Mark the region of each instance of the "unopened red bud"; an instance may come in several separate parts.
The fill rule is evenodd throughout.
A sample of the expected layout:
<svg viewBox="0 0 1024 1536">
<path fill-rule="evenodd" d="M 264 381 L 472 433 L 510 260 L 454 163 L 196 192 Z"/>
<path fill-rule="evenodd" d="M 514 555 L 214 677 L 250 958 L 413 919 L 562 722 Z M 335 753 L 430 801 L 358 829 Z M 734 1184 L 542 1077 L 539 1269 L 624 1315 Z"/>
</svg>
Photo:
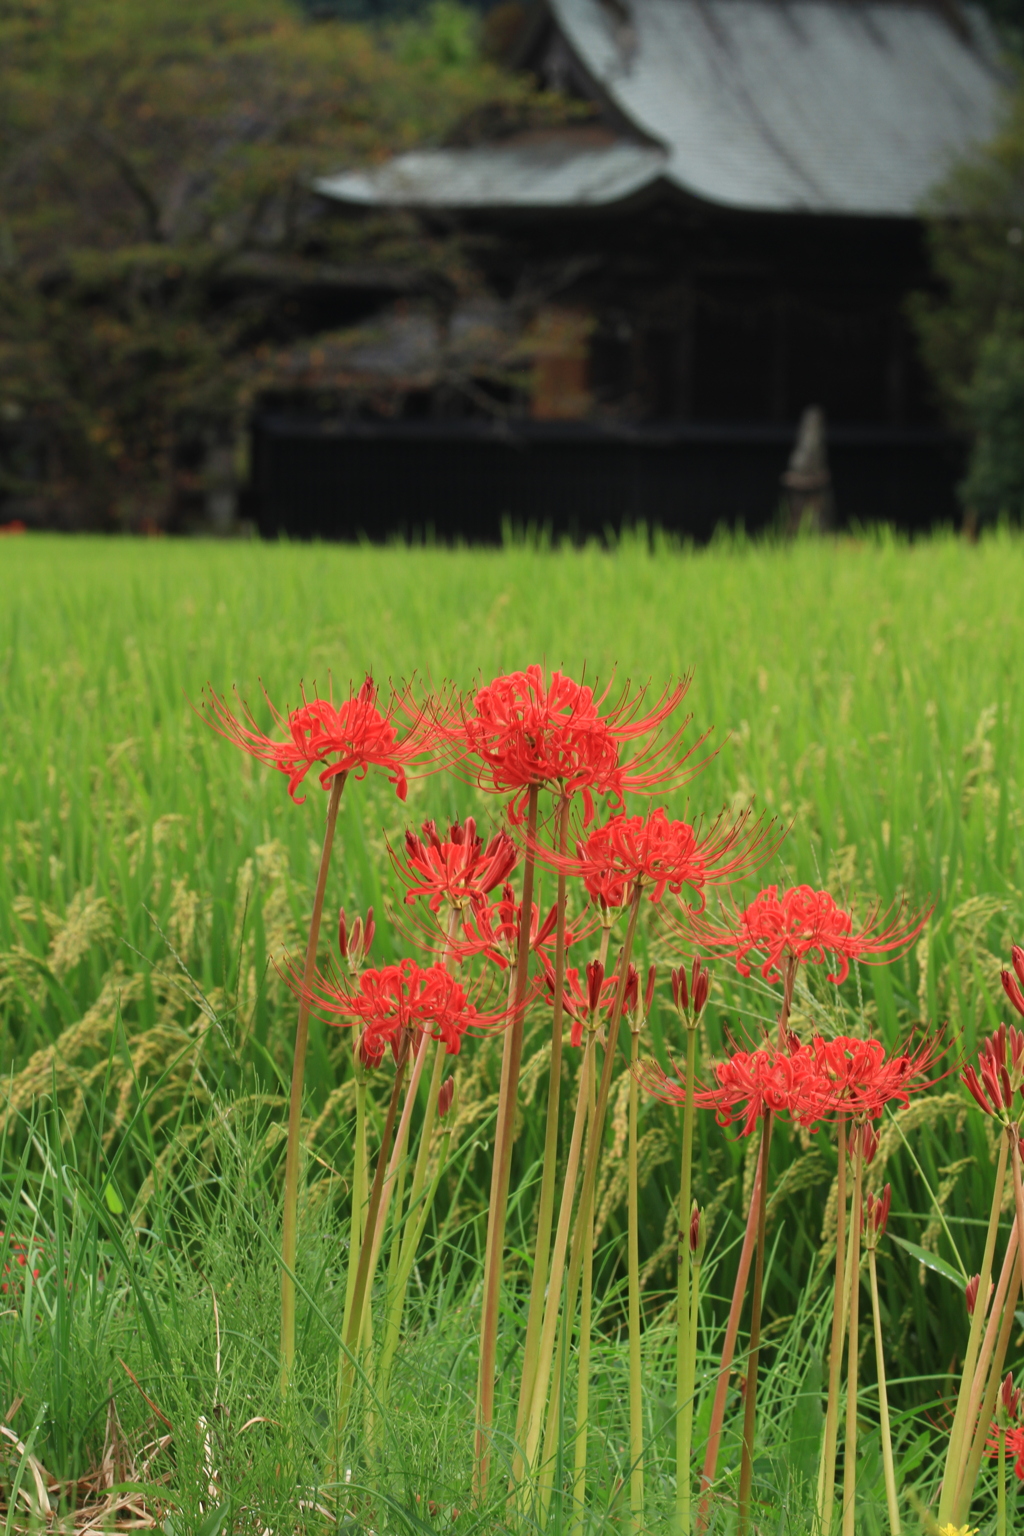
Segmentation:
<svg viewBox="0 0 1024 1536">
<path fill-rule="evenodd" d="M 652 963 L 649 967 L 644 999 L 644 1009 L 645 1017 L 649 1017 L 652 1005 L 654 995 L 656 978 L 656 966 Z"/>
<path fill-rule="evenodd" d="M 373 907 L 369 906 L 367 912 L 367 914 L 364 926 L 363 941 L 363 958 L 365 959 L 370 950 L 375 933 L 375 925 Z"/>
<path fill-rule="evenodd" d="M 349 940 L 349 957 L 356 966 L 360 963 L 363 951 L 363 923 L 361 917 L 357 916 L 352 922 Z"/>
<path fill-rule="evenodd" d="M 339 908 L 338 933 L 338 943 L 341 956 L 343 960 L 347 960 L 348 956 L 348 936 L 345 911 L 343 907 Z"/>
<path fill-rule="evenodd" d="M 1011 1004 L 1020 1015 L 1024 1016 L 1024 993 L 1021 989 L 1021 985 L 1017 978 L 1008 970 L 1002 970 L 1001 979 L 1004 990 Z"/>
<path fill-rule="evenodd" d="M 1011 961 L 1018 980 L 1022 987 L 1024 987 L 1024 947 L 1013 945 L 1011 948 Z"/>
<path fill-rule="evenodd" d="M 1015 1406 L 1015 1401 L 1019 1394 L 1014 1391 L 1012 1372 L 1008 1372 L 1001 1385 L 1000 1394 L 1003 1406 L 1009 1414 L 1013 1413 Z"/>
<path fill-rule="evenodd" d="M 639 974 L 636 967 L 632 964 L 628 967 L 624 997 L 624 1009 L 627 1014 L 631 1014 L 636 1010 L 639 992 Z"/>
<path fill-rule="evenodd" d="M 710 987 L 710 973 L 706 970 L 702 969 L 695 983 L 693 990 L 693 1011 L 695 1017 L 700 1017 L 707 1003 Z"/>
<path fill-rule="evenodd" d="M 685 967 L 671 970 L 671 980 L 674 1005 L 679 1013 L 688 1011 L 689 998 Z"/>
<path fill-rule="evenodd" d="M 965 1296 L 967 1311 L 969 1317 L 973 1317 L 977 1300 L 978 1292 L 980 1284 L 980 1274 L 976 1274 L 968 1280 L 966 1285 Z"/>
<path fill-rule="evenodd" d="M 863 1156 L 866 1167 L 871 1165 L 878 1148 L 879 1142 L 878 1134 L 870 1124 L 865 1124 L 862 1130 Z"/>
<path fill-rule="evenodd" d="M 596 1012 L 600 1004 L 601 992 L 604 980 L 604 967 L 600 960 L 595 960 L 588 963 L 586 967 L 588 1007 L 591 1014 Z"/>
<path fill-rule="evenodd" d="M 445 1118 L 449 1112 L 453 1101 L 455 1082 L 453 1077 L 449 1077 L 441 1086 L 438 1093 L 437 1110 L 440 1118 Z"/>
<path fill-rule="evenodd" d="M 691 1253 L 696 1255 L 700 1233 L 700 1210 L 695 1200 L 692 1205 L 689 1229 L 689 1241 Z"/>
</svg>

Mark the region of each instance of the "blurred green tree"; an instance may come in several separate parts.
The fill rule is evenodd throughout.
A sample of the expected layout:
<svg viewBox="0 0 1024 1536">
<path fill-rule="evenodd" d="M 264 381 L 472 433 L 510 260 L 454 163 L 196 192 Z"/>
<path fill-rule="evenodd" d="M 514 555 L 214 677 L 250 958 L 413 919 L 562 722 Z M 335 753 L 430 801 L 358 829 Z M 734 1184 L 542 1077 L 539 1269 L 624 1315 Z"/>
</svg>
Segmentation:
<svg viewBox="0 0 1024 1536">
<path fill-rule="evenodd" d="M 442 136 L 463 117 L 490 102 L 525 102 L 533 89 L 482 60 L 474 43 L 474 21 L 449 0 L 388 30 L 314 21 L 284 0 L 207 0 L 200 6 L 153 0 L 0 0 L 0 497 L 45 519 L 112 527 L 165 522 L 172 511 L 175 445 L 184 429 L 231 438 L 281 296 L 252 277 L 260 261 L 349 258 L 402 245 L 402 229 L 391 222 L 332 223 L 308 188 L 310 177 Z M 247 260 L 250 282 L 238 280 Z"/>
<path fill-rule="evenodd" d="M 1018 68 L 1012 91 L 1008 92 L 1004 123 L 994 139 L 955 169 L 935 194 L 931 204 L 928 237 L 937 286 L 935 292 L 914 297 L 913 314 L 924 357 L 951 425 L 970 435 L 973 444 L 968 474 L 959 490 L 969 519 L 991 520 L 1003 514 L 1018 516 L 1024 511 L 1024 68 Z"/>
</svg>

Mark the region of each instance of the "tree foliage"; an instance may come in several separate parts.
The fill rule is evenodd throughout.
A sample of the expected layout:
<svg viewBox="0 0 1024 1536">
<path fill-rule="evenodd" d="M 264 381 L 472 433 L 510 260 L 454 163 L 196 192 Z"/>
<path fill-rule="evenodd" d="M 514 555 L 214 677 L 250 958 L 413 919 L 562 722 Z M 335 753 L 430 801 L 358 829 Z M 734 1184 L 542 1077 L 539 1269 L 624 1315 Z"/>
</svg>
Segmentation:
<svg viewBox="0 0 1024 1536">
<path fill-rule="evenodd" d="M 331 236 L 310 179 L 444 134 L 463 116 L 495 99 L 523 101 L 530 90 L 479 59 L 470 14 L 443 0 L 425 17 L 384 30 L 312 20 L 282 0 L 204 0 L 203 6 L 156 0 L 0 0 L 0 494 L 47 520 L 129 525 L 169 516 L 176 445 L 189 430 L 230 436 L 268 340 L 281 324 L 281 286 L 259 281 L 254 259 L 341 256 L 397 236 L 370 223 Z"/>
<path fill-rule="evenodd" d="M 937 291 L 914 299 L 914 317 L 925 357 L 951 425 L 973 437 L 973 448 L 968 474 L 959 492 L 969 512 L 983 518 L 1024 512 L 1024 68 L 1008 97 L 1003 125 L 993 140 L 956 168 L 936 194 L 930 212 L 929 240 Z"/>
</svg>

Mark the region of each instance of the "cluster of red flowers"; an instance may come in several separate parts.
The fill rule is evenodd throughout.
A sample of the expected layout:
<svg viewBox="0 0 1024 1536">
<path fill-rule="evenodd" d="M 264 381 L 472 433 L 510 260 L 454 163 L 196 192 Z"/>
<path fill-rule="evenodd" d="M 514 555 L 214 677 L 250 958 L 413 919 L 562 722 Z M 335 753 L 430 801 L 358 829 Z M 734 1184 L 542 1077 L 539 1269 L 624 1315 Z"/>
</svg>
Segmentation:
<svg viewBox="0 0 1024 1536">
<path fill-rule="evenodd" d="M 816 1034 L 807 1044 L 789 1037 L 783 1046 L 765 1045 L 752 1051 L 740 1050 L 714 1066 L 715 1085 L 699 1088 L 695 1102 L 714 1111 L 719 1124 L 727 1127 L 742 1118 L 741 1136 L 749 1135 L 765 1114 L 785 1114 L 801 1127 L 812 1128 L 826 1119 L 842 1115 L 854 1120 L 878 1119 L 888 1102 L 908 1103 L 910 1090 L 928 1085 L 927 1073 L 937 1054 L 937 1044 L 929 1041 L 913 1053 L 909 1047 L 888 1056 L 880 1042 L 844 1036 L 828 1039 Z M 647 1063 L 643 1070 L 646 1087 L 667 1102 L 685 1102 L 685 1088 L 667 1077 L 654 1063 Z"/>
<path fill-rule="evenodd" d="M 802 885 L 783 890 L 773 884 L 765 889 L 724 928 L 706 924 L 699 933 L 703 944 L 732 954 L 741 975 L 749 976 L 748 954 L 761 957 L 761 973 L 768 981 L 778 981 L 782 962 L 835 964 L 827 980 L 839 985 L 847 978 L 851 960 L 873 963 L 893 959 L 917 937 L 930 914 L 929 909 L 904 919 L 902 904 L 883 912 L 876 910 L 856 932 L 851 914 L 841 909 L 828 892 Z"/>
<path fill-rule="evenodd" d="M 405 836 L 406 861 L 394 860 L 399 875 L 407 887 L 405 902 L 412 903 L 420 896 L 426 896 L 431 911 L 437 913 L 445 902 L 459 909 L 466 907 L 479 908 L 489 893 L 508 879 L 519 859 L 519 852 L 510 835 L 500 830 L 486 845 L 476 831 L 475 818 L 469 817 L 464 824 L 452 823 L 446 839 L 442 839 L 433 820 L 423 823 L 421 837 L 407 829 Z"/>
<path fill-rule="evenodd" d="M 484 1013 L 470 1002 L 465 988 L 440 964 L 422 966 L 408 958 L 396 964 L 368 969 L 351 985 L 317 972 L 308 990 L 294 971 L 289 973 L 297 991 L 304 991 L 329 1020 L 360 1028 L 360 1056 L 366 1066 L 378 1066 L 389 1047 L 397 1061 L 404 1039 L 427 1035 L 443 1042 L 448 1054 L 457 1054 L 466 1031 L 482 1032 L 501 1025 L 503 1015 Z"/>
</svg>

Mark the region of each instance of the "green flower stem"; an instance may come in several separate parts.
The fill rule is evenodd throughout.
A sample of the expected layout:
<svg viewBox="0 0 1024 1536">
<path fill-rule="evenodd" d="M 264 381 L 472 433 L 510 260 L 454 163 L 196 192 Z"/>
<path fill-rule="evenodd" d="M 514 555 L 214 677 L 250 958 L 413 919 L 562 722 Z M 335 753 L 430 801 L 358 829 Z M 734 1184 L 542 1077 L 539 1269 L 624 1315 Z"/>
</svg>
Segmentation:
<svg viewBox="0 0 1024 1536">
<path fill-rule="evenodd" d="M 455 1101 L 436 1138 L 440 1144 L 437 1167 L 425 1195 L 423 1189 L 433 1134 L 433 1115 L 429 1128 L 425 1123 L 410 1197 L 409 1214 L 396 1268 L 393 1292 L 390 1298 L 385 1337 L 377 1373 L 377 1397 L 385 1405 L 392 1366 L 401 1338 L 401 1328 L 408 1285 L 416 1255 L 424 1233 L 445 1166 L 455 1117 Z M 435 1109 L 444 1057 L 443 1044 L 439 1041 L 430 1089 L 430 1097 Z"/>
<path fill-rule="evenodd" d="M 588 1030 L 585 1045 L 585 1055 L 579 1086 L 552 1257 L 551 1276 L 541 1334 L 534 1405 L 528 1421 L 526 1443 L 517 1453 L 513 1466 L 513 1478 L 517 1483 L 527 1470 L 533 1470 L 543 1424 L 543 1413 L 546 1403 L 563 1280 L 572 1209 L 582 1152 L 584 1128 L 588 1118 L 586 1079 L 594 1047 L 594 1032 Z M 578 1229 L 585 1215 L 582 1205 L 576 1219 Z"/>
<path fill-rule="evenodd" d="M 347 774 L 339 773 L 333 778 L 328 804 L 325 830 L 308 934 L 294 1046 L 287 1135 L 282 1223 L 281 1320 L 280 1344 L 281 1360 L 281 1395 L 286 1396 L 294 1364 L 296 1303 L 294 1278 L 297 1250 L 298 1191 L 301 1150 L 301 1130 L 310 1007 L 309 994 L 316 968 L 316 959 L 326 887 L 339 805 Z"/>
<path fill-rule="evenodd" d="M 690 1325 L 691 1254 L 689 1240 L 689 1216 L 692 1197 L 692 1151 L 695 1117 L 694 1099 L 697 1045 L 697 1021 L 693 1018 L 692 1027 L 687 1027 L 686 1094 L 683 1112 L 683 1136 L 678 1220 L 679 1226 L 677 1300 L 676 1425 L 676 1488 L 674 1530 L 677 1536 L 691 1536 L 691 1498 L 690 1467 L 693 1419 L 693 1383 L 687 1391 L 687 1369 L 695 1344 Z"/>
<path fill-rule="evenodd" d="M 1015 1320 L 1014 1312 L 1021 1280 L 1021 1258 L 1018 1250 L 1014 1257 L 1013 1270 L 1008 1289 L 1006 1304 L 994 1353 L 988 1382 L 974 1439 L 966 1465 L 964 1479 L 958 1498 L 958 1511 L 954 1518 L 958 1524 L 966 1523 L 994 1412 L 1006 1357 Z"/>
<path fill-rule="evenodd" d="M 987 1310 L 987 1303 L 1004 1188 L 1009 1146 L 1008 1138 L 1004 1135 L 1000 1140 L 995 1183 L 977 1296 L 971 1323 L 968 1343 L 945 1464 L 942 1488 L 939 1501 L 938 1521 L 940 1525 L 951 1522 L 964 1452 L 964 1442 L 967 1429 L 967 1415 Z"/>
<path fill-rule="evenodd" d="M 842 1349 L 845 1330 L 846 1264 L 846 1150 L 847 1136 L 845 1116 L 840 1115 L 838 1125 L 838 1153 L 835 1280 L 829 1368 L 829 1381 L 821 1461 L 819 1471 L 818 1536 L 831 1536 L 834 1501 L 835 1467 L 838 1434 Z"/>
<path fill-rule="evenodd" d="M 589 1129 L 579 1206 L 580 1214 L 573 1235 L 566 1294 L 566 1323 L 562 1332 L 567 1336 L 570 1331 L 581 1276 L 583 1248 L 589 1228 L 584 1216 L 594 1199 L 603 1142 L 604 1127 L 625 993 L 628 968 L 632 951 L 643 885 L 637 881 L 632 894 L 625 940 L 618 962 L 618 985 L 609 1020 L 605 1055 L 594 1116 Z M 526 1462 L 532 1467 L 539 1447 L 548 1400 L 551 1368 L 561 1291 L 562 1270 L 571 1212 L 571 1197 L 566 1199 L 568 1180 L 567 1174 L 552 1266 L 537 1375 L 526 1438 Z M 556 1285 L 556 1259 L 558 1264 Z"/>
<path fill-rule="evenodd" d="M 708 1492 L 715 1480 L 732 1364 L 756 1237 L 757 1215 L 762 1182 L 767 1176 L 764 1156 L 765 1148 L 763 1140 L 759 1152 L 743 1243 L 741 1249 L 716 1383 L 700 1485 L 702 1495 L 698 1515 L 698 1529 L 706 1529 L 709 1512 Z M 795 960 L 787 957 L 784 963 L 784 993 L 778 1022 L 780 1044 L 784 1044 L 790 1011 L 797 967 Z M 677 1419 L 677 1466 L 678 1462 L 678 1423 Z M 677 1501 L 679 1496 L 677 1479 Z"/>
<path fill-rule="evenodd" d="M 355 1363 L 365 1326 L 364 1304 L 367 1294 L 377 1217 L 380 1207 L 386 1167 L 398 1114 L 398 1105 L 409 1052 L 409 1034 L 405 1033 L 396 1067 L 394 1084 L 385 1120 L 374 1179 L 370 1194 L 353 1291 L 348 1330 L 343 1337 L 344 1366 L 341 1373 L 342 1385 L 337 1407 L 338 1414 L 337 1433 L 339 1442 L 343 1436 L 348 1405 L 355 1374 Z"/>
<path fill-rule="evenodd" d="M 594 1212 L 592 1203 L 588 1212 L 577 1214 L 577 1220 L 586 1222 L 588 1230 L 584 1238 L 581 1292 L 580 1327 L 574 1466 L 572 1536 L 582 1536 L 585 1524 L 586 1478 L 589 1423 L 589 1401 L 592 1307 L 593 1257 L 593 1230 Z M 591 1123 L 596 1109 L 596 1078 L 593 1052 L 585 1060 L 588 1115 Z"/>
<path fill-rule="evenodd" d="M 738 1501 L 738 1536 L 746 1536 L 749 1529 L 750 1505 L 756 1420 L 756 1404 L 759 1357 L 766 1226 L 767 1176 L 772 1124 L 771 1112 L 765 1113 L 762 1132 L 763 1173 L 758 1192 L 756 1250 L 749 1347 L 744 1398 L 744 1417 Z"/>
<path fill-rule="evenodd" d="M 877 1274 L 875 1245 L 871 1244 L 868 1251 L 879 1402 L 880 1432 L 885 1484 L 891 1536 L 901 1536 L 901 1531 L 891 1438 Z"/>
<path fill-rule="evenodd" d="M 520 1444 L 526 1426 L 536 1373 L 539 1342 L 542 1325 L 550 1257 L 558 1147 L 564 1001 L 566 900 L 567 884 L 565 872 L 559 869 L 557 882 L 553 1013 L 545 1140 L 538 1210 L 538 1221 L 516 1429 L 516 1443 Z M 565 855 L 568 844 L 568 822 L 571 796 L 563 792 L 557 806 L 557 844 L 559 853 Z"/>
<path fill-rule="evenodd" d="M 716 1388 L 709 1427 L 707 1448 L 701 1479 L 701 1493 L 705 1496 L 715 1480 L 729 1382 L 741 1315 L 756 1238 L 757 1216 L 761 1185 L 765 1176 L 763 1140 L 759 1151 L 743 1243 L 741 1249 L 721 1358 L 717 1375 Z M 698 1524 L 701 1529 L 706 1525 L 709 1507 L 708 1498 L 702 1496 Z"/>
<path fill-rule="evenodd" d="M 637 1155 L 638 1085 L 636 1071 L 639 1061 L 639 1032 L 631 1027 L 630 1038 L 630 1061 L 627 1164 L 628 1214 L 627 1248 L 628 1298 L 630 1517 L 633 1536 L 639 1536 L 644 1527 L 644 1475 L 642 1382 L 638 1215 L 638 1159 Z"/>
<path fill-rule="evenodd" d="M 855 1130 L 854 1185 L 851 1213 L 851 1254 L 849 1268 L 850 1281 L 846 1427 L 844 1462 L 843 1512 L 843 1536 L 855 1536 L 858 1377 L 859 1347 L 860 1243 L 863 1179 L 863 1140 L 859 1128 Z"/>
<path fill-rule="evenodd" d="M 955 1503 L 956 1509 L 961 1506 L 976 1439 L 977 1424 L 983 1396 L 989 1376 L 989 1370 L 995 1351 L 1005 1303 L 1019 1257 L 1019 1246 L 1017 1240 L 1017 1222 L 1015 1217 L 1011 1230 L 984 1337 L 980 1348 L 965 1421 L 964 1448 L 958 1474 Z"/>
<path fill-rule="evenodd" d="M 512 1150 L 525 1018 L 525 1006 L 528 978 L 534 885 L 538 790 L 535 784 L 529 790 L 527 818 L 527 848 L 524 866 L 520 928 L 511 1019 L 505 1034 L 490 1193 L 483 1282 L 483 1292 L 475 1424 L 473 1492 L 477 1504 L 485 1498 L 489 1481 L 491 1434 L 493 1424 L 499 1304 Z"/>
</svg>

